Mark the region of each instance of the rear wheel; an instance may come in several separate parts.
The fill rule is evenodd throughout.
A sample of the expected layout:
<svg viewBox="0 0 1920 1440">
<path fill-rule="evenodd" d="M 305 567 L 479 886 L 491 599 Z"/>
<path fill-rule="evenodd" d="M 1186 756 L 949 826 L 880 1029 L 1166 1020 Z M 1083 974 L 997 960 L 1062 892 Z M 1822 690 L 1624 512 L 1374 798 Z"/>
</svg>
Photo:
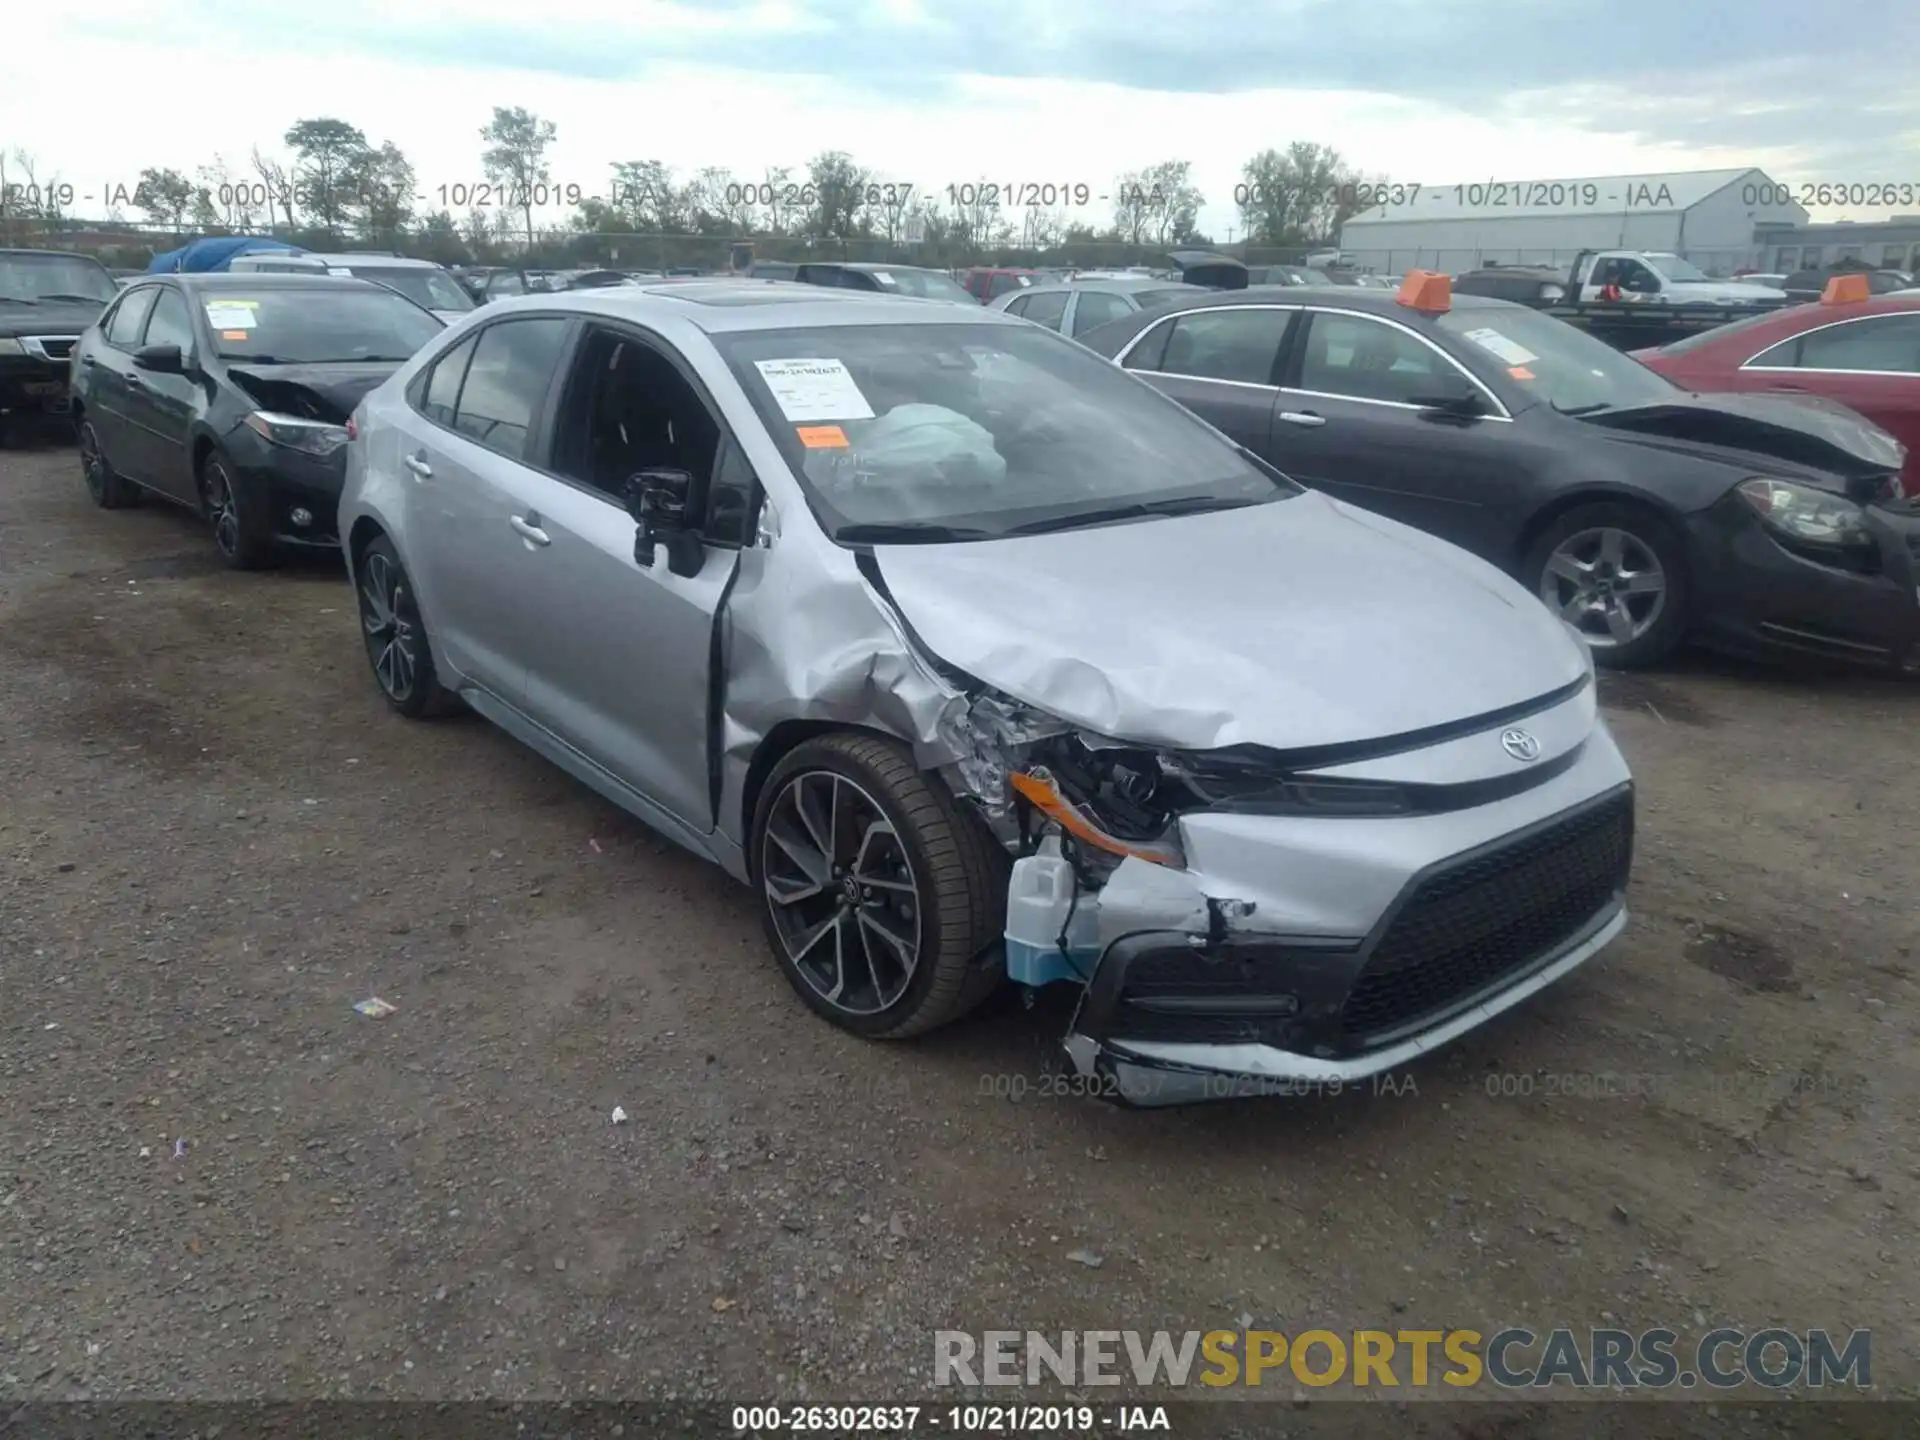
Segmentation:
<svg viewBox="0 0 1920 1440">
<path fill-rule="evenodd" d="M 391 542 L 383 534 L 368 544 L 356 566 L 358 607 L 368 659 L 377 685 L 390 706 L 407 718 L 425 718 L 457 709 L 456 697 L 438 682 L 426 631 L 410 580 Z"/>
<path fill-rule="evenodd" d="M 108 461 L 98 435 L 91 421 L 82 420 L 78 438 L 79 454 L 89 493 L 96 505 L 104 509 L 127 508 L 137 504 L 139 499 L 138 488 L 114 471 Z"/>
<path fill-rule="evenodd" d="M 881 737 L 848 733 L 808 741 L 781 760 L 762 791 L 750 838 L 750 855 L 766 933 L 783 972 L 806 1004 L 836 1025 L 872 1039 L 905 1038 L 935 1029 L 969 1012 L 994 991 L 1003 979 L 1004 966 L 980 959 L 1004 927 L 1007 858 L 974 818 L 963 813 L 949 794 L 921 774 L 905 747 Z"/>
<path fill-rule="evenodd" d="M 1579 507 L 1556 519 L 1536 540 L 1523 567 L 1523 577 L 1548 607 L 1578 630 L 1591 648 L 1596 664 L 1616 668 L 1638 668 L 1660 663 L 1683 641 L 1688 625 L 1689 588 L 1683 544 L 1672 526 L 1655 513 L 1640 506 L 1604 503 Z"/>
</svg>

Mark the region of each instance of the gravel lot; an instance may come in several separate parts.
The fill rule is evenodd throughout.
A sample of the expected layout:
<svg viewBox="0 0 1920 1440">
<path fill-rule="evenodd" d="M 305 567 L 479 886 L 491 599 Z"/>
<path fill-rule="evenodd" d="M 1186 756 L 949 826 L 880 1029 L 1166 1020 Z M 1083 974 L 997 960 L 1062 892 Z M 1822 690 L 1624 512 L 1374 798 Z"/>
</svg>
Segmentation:
<svg viewBox="0 0 1920 1440">
<path fill-rule="evenodd" d="M 923 1043 L 884 1047 L 846 1037 L 806 1014 L 768 959 L 746 894 L 475 718 L 409 725 L 386 712 L 369 681 L 341 568 L 323 561 L 254 577 L 221 572 L 195 521 L 157 506 L 110 514 L 90 507 L 70 448 L 0 453 L 0 1394 L 30 1397 L 713 1397 L 732 1402 L 887 1399 L 929 1392 L 933 1329 L 1498 1326 L 1873 1327 L 1876 1390 L 1914 1394 L 1916 1300 L 1916 819 L 1920 687 L 1737 670 L 1706 661 L 1604 687 L 1609 716 L 1641 784 L 1641 836 L 1630 930 L 1599 962 L 1401 1081 L 1404 1092 L 1142 1114 L 1039 1092 L 1065 1012 L 1010 1002 Z M 351 1008 L 376 994 L 398 1007 L 382 1020 Z"/>
</svg>

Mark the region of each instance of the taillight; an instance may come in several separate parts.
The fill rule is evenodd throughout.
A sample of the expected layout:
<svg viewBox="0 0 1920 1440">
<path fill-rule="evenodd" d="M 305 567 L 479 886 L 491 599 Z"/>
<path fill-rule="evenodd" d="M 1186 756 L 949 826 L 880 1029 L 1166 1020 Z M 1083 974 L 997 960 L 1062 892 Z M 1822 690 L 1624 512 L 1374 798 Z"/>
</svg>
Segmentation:
<svg viewBox="0 0 1920 1440">
<path fill-rule="evenodd" d="M 350 442 L 357 440 L 358 436 L 357 424 L 351 415 L 346 422 L 345 427 L 346 438 Z"/>
</svg>

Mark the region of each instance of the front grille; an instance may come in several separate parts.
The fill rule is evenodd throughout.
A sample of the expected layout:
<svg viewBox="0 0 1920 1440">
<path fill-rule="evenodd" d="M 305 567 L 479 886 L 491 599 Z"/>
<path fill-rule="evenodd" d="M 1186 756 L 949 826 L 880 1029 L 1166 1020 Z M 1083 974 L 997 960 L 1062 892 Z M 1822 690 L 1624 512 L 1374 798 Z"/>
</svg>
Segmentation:
<svg viewBox="0 0 1920 1440">
<path fill-rule="evenodd" d="M 1349 994 L 1343 1012 L 1343 1028 L 1350 1042 L 1363 1045 L 1450 1009 L 1550 955 L 1574 937 L 1625 886 L 1631 862 L 1634 817 L 1631 792 L 1626 792 L 1498 849 L 1471 855 L 1425 878 L 1396 913 Z"/>
</svg>

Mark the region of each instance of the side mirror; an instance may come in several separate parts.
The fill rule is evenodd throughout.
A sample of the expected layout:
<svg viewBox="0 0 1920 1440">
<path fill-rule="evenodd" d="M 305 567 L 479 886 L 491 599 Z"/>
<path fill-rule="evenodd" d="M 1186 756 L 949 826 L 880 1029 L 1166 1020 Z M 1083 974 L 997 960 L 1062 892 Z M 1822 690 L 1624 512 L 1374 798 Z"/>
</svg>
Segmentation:
<svg viewBox="0 0 1920 1440">
<path fill-rule="evenodd" d="M 635 523 L 634 562 L 643 568 L 651 568 L 655 562 L 656 546 L 666 546 L 669 572 L 686 578 L 698 573 L 704 562 L 704 544 L 700 535 L 688 528 L 688 508 L 693 496 L 694 478 L 688 471 L 665 468 L 647 468 L 628 478 L 623 487 L 626 506 Z"/>
<path fill-rule="evenodd" d="M 1435 419 L 1468 420 L 1474 419 L 1486 413 L 1485 403 L 1479 391 L 1470 387 L 1427 395 L 1410 397 L 1410 402 L 1421 407 L 1426 417 Z"/>
<path fill-rule="evenodd" d="M 145 346 L 133 354 L 132 361 L 136 368 L 162 374 L 183 374 L 185 370 L 184 356 L 180 346 L 172 344 Z"/>
</svg>

